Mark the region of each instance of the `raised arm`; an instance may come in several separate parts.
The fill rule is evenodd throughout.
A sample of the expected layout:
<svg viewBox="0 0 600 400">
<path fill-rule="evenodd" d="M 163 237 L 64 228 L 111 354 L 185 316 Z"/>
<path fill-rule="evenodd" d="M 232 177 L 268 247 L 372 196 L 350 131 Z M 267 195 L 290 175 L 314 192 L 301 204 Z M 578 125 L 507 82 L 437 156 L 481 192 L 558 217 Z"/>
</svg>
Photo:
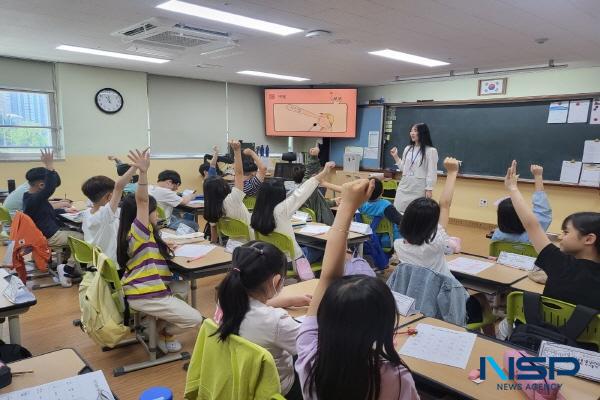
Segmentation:
<svg viewBox="0 0 600 400">
<path fill-rule="evenodd" d="M 244 180 L 243 169 L 243 165 L 241 153 L 241 146 L 239 141 L 235 140 L 230 140 L 229 144 L 233 150 L 234 154 L 234 186 L 238 189 L 243 191 L 243 184 Z"/>
<path fill-rule="evenodd" d="M 316 315 L 323 296 L 329 286 L 337 279 L 343 276 L 347 244 L 347 239 L 350 225 L 356 210 L 359 206 L 369 199 L 374 189 L 374 182 L 366 179 L 361 179 L 345 183 L 342 187 L 342 200 L 332 226 L 329 232 L 329 237 L 326 245 L 321 276 L 308 310 L 307 315 L 312 316 Z"/>
<path fill-rule="evenodd" d="M 139 170 L 139 177 L 135 194 L 137 213 L 136 217 L 144 226 L 148 226 L 149 222 L 149 207 L 148 184 L 147 172 L 150 165 L 149 150 L 141 152 L 138 149 L 130 151 L 128 157 L 131 161 L 131 165 Z"/>
<path fill-rule="evenodd" d="M 446 228 L 449 220 L 449 214 L 451 205 L 460 162 L 454 158 L 448 157 L 444 160 L 444 166 L 447 172 L 446 180 L 442 194 L 439 201 L 440 211 L 439 224 Z"/>
<path fill-rule="evenodd" d="M 45 202 L 52 196 L 58 184 L 59 179 L 58 174 L 54 169 L 53 158 L 53 153 L 52 149 L 42 149 L 40 159 L 44 165 L 47 171 L 44 180 L 44 187 L 39 191 L 31 195 L 31 203 Z"/>
<path fill-rule="evenodd" d="M 209 167 L 215 170 L 215 175 L 216 173 L 216 169 L 218 161 L 218 153 L 219 151 L 218 146 L 213 146 L 213 154 L 209 164 Z"/>
<path fill-rule="evenodd" d="M 320 182 L 320 186 L 333 191 L 336 192 L 341 193 L 342 189 L 342 186 L 334 184 L 330 182 L 324 180 Z"/>
<path fill-rule="evenodd" d="M 308 153 L 308 157 L 306 158 L 305 165 L 305 172 L 303 180 L 306 180 L 317 174 L 321 167 L 318 156 L 319 156 L 320 150 L 318 146 L 309 149 Z"/>
<path fill-rule="evenodd" d="M 515 210 L 529 237 L 531 243 L 539 254 L 547 245 L 551 243 L 542 227 L 534 214 L 527 204 L 517 186 L 518 176 L 516 172 L 517 164 L 514 159 L 508 170 L 505 179 L 505 186 L 508 190 Z"/>
<path fill-rule="evenodd" d="M 256 154 L 256 152 L 251 149 L 247 148 L 248 149 L 244 149 L 243 154 L 251 157 L 256 165 L 257 165 L 258 169 L 256 176 L 261 182 L 263 182 L 267 172 L 267 168 L 260 157 Z"/>
<path fill-rule="evenodd" d="M 531 172 L 534 177 L 535 189 L 535 191 L 544 191 L 543 176 L 543 167 L 539 165 L 532 164 L 530 167 Z"/>
<path fill-rule="evenodd" d="M 399 170 L 402 170 L 402 160 L 399 156 L 397 147 L 393 147 L 390 151 L 390 154 L 393 158 L 395 163 L 399 168 Z"/>
<path fill-rule="evenodd" d="M 131 165 L 127 172 L 120 177 L 115 184 L 115 185 L 109 205 L 114 214 L 117 211 L 119 203 L 121 199 L 123 191 L 125 187 L 131 180 L 133 176 L 137 171 L 137 167 Z"/>
</svg>

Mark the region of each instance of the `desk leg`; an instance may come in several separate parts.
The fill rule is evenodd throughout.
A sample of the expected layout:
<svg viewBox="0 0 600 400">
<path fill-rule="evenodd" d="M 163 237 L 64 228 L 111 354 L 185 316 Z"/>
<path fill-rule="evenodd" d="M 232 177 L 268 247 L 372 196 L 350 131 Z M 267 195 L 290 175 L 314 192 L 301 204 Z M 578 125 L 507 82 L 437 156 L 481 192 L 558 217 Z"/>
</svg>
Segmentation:
<svg viewBox="0 0 600 400">
<path fill-rule="evenodd" d="M 364 256 L 363 252 L 364 246 L 364 242 L 361 242 L 358 246 L 358 253 L 361 258 L 365 257 Z"/>
<path fill-rule="evenodd" d="M 197 286 L 196 279 L 192 279 L 190 283 L 191 291 L 191 306 L 194 308 L 196 308 L 196 296 Z"/>
<path fill-rule="evenodd" d="M 10 342 L 12 344 L 21 344 L 20 331 L 19 316 L 18 315 L 14 316 L 8 317 L 9 332 Z"/>
</svg>

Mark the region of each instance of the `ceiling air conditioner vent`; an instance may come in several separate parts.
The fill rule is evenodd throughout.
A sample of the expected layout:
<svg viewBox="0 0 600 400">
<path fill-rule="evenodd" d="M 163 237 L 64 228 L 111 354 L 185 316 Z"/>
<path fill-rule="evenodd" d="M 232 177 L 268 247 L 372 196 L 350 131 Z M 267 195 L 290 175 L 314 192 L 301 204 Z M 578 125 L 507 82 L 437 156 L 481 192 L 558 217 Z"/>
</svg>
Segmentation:
<svg viewBox="0 0 600 400">
<path fill-rule="evenodd" d="M 177 23 L 165 18 L 157 17 L 146 20 L 112 33 L 113 36 L 119 37 L 125 42 L 130 43 L 134 41 L 138 44 L 145 43 L 149 45 L 170 46 L 183 50 L 190 48 L 200 50 L 200 52 L 214 51 L 224 48 L 229 48 L 237 46 L 237 41 L 233 40 L 227 32 L 223 32 L 191 26 L 181 23 Z"/>
</svg>

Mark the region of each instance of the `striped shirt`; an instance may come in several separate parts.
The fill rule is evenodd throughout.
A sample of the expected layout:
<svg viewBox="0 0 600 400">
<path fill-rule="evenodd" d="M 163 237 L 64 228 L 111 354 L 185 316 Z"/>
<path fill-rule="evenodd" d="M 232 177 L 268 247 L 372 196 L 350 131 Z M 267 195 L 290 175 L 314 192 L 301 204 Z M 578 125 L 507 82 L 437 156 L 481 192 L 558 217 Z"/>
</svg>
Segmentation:
<svg viewBox="0 0 600 400">
<path fill-rule="evenodd" d="M 255 196 L 260 188 L 262 184 L 262 181 L 256 176 L 254 176 L 249 179 L 244 181 L 243 184 L 243 190 L 247 197 L 248 196 Z"/>
<path fill-rule="evenodd" d="M 136 218 L 131 227 L 128 238 L 128 253 L 131 257 L 127 264 L 125 272 L 122 281 L 125 295 L 130 299 L 138 299 L 158 297 L 163 297 L 169 295 L 170 291 L 166 283 L 170 281 L 172 277 L 167 262 L 161 254 L 153 235 L 154 228 L 151 223 L 145 226 Z"/>
</svg>

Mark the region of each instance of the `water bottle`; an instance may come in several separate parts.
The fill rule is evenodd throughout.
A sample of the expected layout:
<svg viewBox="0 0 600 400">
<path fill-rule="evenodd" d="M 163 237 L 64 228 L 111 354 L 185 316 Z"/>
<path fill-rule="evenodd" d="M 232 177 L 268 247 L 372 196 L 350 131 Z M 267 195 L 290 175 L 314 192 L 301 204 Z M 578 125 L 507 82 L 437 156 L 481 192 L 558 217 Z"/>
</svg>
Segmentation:
<svg viewBox="0 0 600 400">
<path fill-rule="evenodd" d="M 270 153 L 269 145 L 266 145 L 265 154 L 266 157 L 269 157 L 269 151 Z"/>
</svg>

